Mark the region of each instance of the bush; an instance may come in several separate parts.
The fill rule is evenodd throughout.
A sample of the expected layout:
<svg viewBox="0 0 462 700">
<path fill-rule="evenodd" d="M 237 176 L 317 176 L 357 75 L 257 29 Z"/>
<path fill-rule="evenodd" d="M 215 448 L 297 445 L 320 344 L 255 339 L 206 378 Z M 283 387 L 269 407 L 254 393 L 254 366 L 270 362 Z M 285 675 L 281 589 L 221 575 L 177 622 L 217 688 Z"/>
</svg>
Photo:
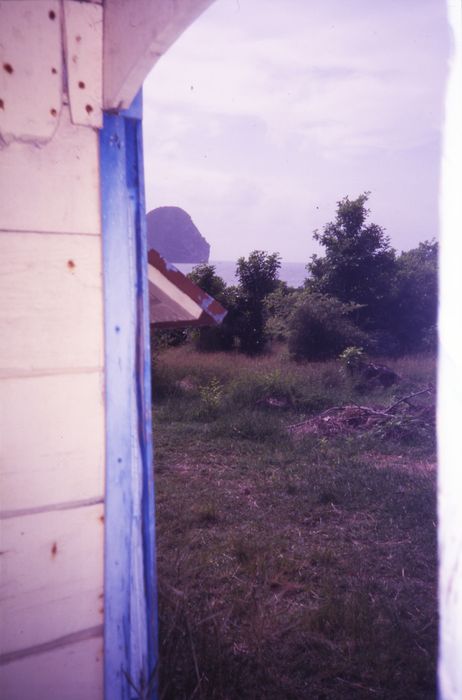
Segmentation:
<svg viewBox="0 0 462 700">
<path fill-rule="evenodd" d="M 162 350 L 171 347 L 177 347 L 186 343 L 189 339 L 190 335 L 190 331 L 186 328 L 170 329 L 162 329 L 151 326 L 150 331 L 151 345 L 151 349 L 155 351 Z"/>
<path fill-rule="evenodd" d="M 349 317 L 350 313 L 355 310 L 357 306 L 344 304 L 333 297 L 309 292 L 301 296 L 290 320 L 289 327 L 289 351 L 294 359 L 322 360 L 337 357 L 346 347 L 364 345 L 367 339 L 366 334 L 355 326 Z"/>
<path fill-rule="evenodd" d="M 276 290 L 267 296 L 264 303 L 266 322 L 266 332 L 270 340 L 281 342 L 286 342 L 289 335 L 289 326 L 291 317 L 294 309 L 301 295 L 305 293 L 304 291 L 291 288 L 284 282 L 279 281 Z"/>
</svg>

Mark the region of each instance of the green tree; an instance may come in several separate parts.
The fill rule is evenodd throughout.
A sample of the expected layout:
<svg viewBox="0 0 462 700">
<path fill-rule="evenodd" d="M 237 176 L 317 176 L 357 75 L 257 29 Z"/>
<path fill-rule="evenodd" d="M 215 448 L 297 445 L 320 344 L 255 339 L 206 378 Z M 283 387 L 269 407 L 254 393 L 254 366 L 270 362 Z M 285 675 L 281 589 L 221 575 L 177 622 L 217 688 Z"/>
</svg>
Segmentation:
<svg viewBox="0 0 462 700">
<path fill-rule="evenodd" d="M 226 289 L 226 284 L 222 278 L 217 275 L 215 266 L 207 263 L 202 263 L 195 266 L 187 276 L 204 291 L 221 303 L 221 298 L 224 294 Z"/>
<path fill-rule="evenodd" d="M 391 299 L 392 282 L 396 267 L 396 256 L 384 229 L 376 224 L 367 222 L 369 211 L 366 206 L 370 193 L 366 192 L 351 201 L 348 196 L 337 202 L 337 211 L 335 220 L 326 224 L 321 232 L 315 230 L 314 237 L 325 249 L 324 257 L 313 255 L 307 267 L 309 275 L 305 285 L 309 291 L 332 296 L 344 303 L 353 303 L 358 305 L 353 317 L 362 328 L 369 331 L 386 328 Z"/>
<path fill-rule="evenodd" d="M 242 257 L 237 260 L 236 275 L 239 281 L 237 306 L 238 320 L 236 327 L 236 333 L 240 342 L 240 349 L 244 352 L 250 354 L 257 354 L 263 351 L 266 344 L 264 299 L 277 288 L 278 280 L 278 272 L 281 265 L 281 259 L 278 253 L 269 253 L 262 251 L 256 250 L 249 254 L 248 260 Z"/>
<path fill-rule="evenodd" d="M 303 289 L 298 289 L 288 286 L 286 282 L 279 281 L 276 289 L 267 296 L 264 302 L 266 322 L 266 331 L 270 339 L 278 341 L 287 341 L 289 333 L 291 317 L 301 295 L 307 294 Z"/>
<path fill-rule="evenodd" d="M 436 332 L 438 301 L 438 243 L 434 240 L 421 242 L 418 247 L 402 253 L 397 259 L 397 266 L 394 287 L 392 310 L 390 317 L 391 328 L 399 343 L 400 350 L 404 352 L 417 352 L 425 350 L 436 350 Z"/>
</svg>

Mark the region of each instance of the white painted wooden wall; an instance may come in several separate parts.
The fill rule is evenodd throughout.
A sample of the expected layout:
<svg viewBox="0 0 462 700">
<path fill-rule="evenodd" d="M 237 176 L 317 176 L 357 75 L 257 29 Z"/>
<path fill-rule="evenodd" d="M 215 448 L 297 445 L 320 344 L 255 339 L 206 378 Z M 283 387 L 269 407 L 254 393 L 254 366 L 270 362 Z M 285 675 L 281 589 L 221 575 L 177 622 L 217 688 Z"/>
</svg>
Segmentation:
<svg viewBox="0 0 462 700">
<path fill-rule="evenodd" d="M 128 107 L 154 63 L 182 31 L 212 0 L 33 0 L 0 0 L 0 568 L 0 696 L 2 700 L 102 700 L 103 694 L 103 615 L 105 426 L 103 338 L 104 325 L 100 191 L 99 129 L 102 125 L 102 103 L 108 110 Z"/>
<path fill-rule="evenodd" d="M 52 0 L 0 2 L 1 47 L 0 130 L 4 144 L 0 151 L 0 514 L 1 542 L 0 695 L 3 700 L 45 699 L 50 700 L 101 700 L 103 683 L 103 562 L 104 428 L 102 272 L 98 132 L 92 127 L 101 124 L 102 6 Z M 69 107 L 63 88 L 62 41 L 66 40 L 69 92 L 77 95 Z"/>
</svg>

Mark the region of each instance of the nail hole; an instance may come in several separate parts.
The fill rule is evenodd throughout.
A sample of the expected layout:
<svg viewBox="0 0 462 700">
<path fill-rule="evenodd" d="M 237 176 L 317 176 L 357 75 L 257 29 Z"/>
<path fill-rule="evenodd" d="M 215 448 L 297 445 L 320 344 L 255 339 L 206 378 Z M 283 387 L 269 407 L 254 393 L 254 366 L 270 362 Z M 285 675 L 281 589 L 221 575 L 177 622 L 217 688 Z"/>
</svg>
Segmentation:
<svg viewBox="0 0 462 700">
<path fill-rule="evenodd" d="M 13 67 L 8 63 L 4 63 L 3 66 L 4 69 L 7 73 L 12 74 L 13 72 Z"/>
<path fill-rule="evenodd" d="M 71 259 L 70 258 L 67 262 L 67 265 L 69 269 L 74 269 L 76 265 L 75 266 L 75 262 Z"/>
<path fill-rule="evenodd" d="M 80 35 L 76 35 L 75 39 L 77 42 L 81 42 L 82 37 Z"/>
<path fill-rule="evenodd" d="M 51 70 L 52 74 L 57 74 L 57 69 L 53 67 L 52 68 Z"/>
<path fill-rule="evenodd" d="M 4 110 L 4 103 L 3 99 L 0 99 L 0 109 L 3 110 Z"/>
<path fill-rule="evenodd" d="M 51 551 L 52 557 L 55 557 L 57 553 L 58 549 L 57 544 L 58 543 L 54 542 L 51 548 Z"/>
<path fill-rule="evenodd" d="M 50 10 L 48 14 L 48 15 L 50 19 L 50 20 L 54 20 L 56 17 L 56 13 L 52 10 Z"/>
<path fill-rule="evenodd" d="M 89 104 L 88 103 L 85 107 L 85 109 L 87 113 L 87 114 L 91 114 L 92 111 L 93 113 L 93 107 Z"/>
<path fill-rule="evenodd" d="M 78 83 L 78 87 L 81 89 L 84 89 L 85 87 L 85 83 L 83 81 L 79 81 Z"/>
<path fill-rule="evenodd" d="M 53 108 L 49 110 L 51 111 L 50 112 L 51 116 L 56 117 L 57 115 L 57 110 Z"/>
</svg>

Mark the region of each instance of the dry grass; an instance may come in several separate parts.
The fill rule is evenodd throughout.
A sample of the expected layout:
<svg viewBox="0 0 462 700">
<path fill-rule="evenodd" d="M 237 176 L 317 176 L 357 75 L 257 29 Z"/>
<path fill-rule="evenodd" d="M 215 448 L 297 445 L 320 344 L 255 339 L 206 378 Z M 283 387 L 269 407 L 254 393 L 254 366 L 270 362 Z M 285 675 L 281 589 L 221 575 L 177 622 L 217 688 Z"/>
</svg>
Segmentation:
<svg viewBox="0 0 462 700">
<path fill-rule="evenodd" d="M 433 698 L 435 694 L 436 615 L 435 470 L 432 435 L 420 436 L 416 445 L 409 441 L 382 439 L 378 435 L 307 435 L 294 442 L 285 428 L 330 406 L 354 401 L 358 392 L 336 363 L 293 365 L 282 352 L 259 360 L 227 355 L 199 355 L 181 347 L 162 355 L 155 375 L 160 387 L 155 403 L 155 421 L 161 661 L 160 670 L 160 697 L 164 700 L 238 700 L 374 698 L 401 700 Z M 433 380 L 434 364 L 430 358 L 412 358 L 393 363 L 403 377 L 402 388 L 384 391 L 376 387 L 359 387 L 361 403 L 390 404 L 392 397 Z M 264 396 L 286 401 L 274 407 L 262 400 Z"/>
</svg>

